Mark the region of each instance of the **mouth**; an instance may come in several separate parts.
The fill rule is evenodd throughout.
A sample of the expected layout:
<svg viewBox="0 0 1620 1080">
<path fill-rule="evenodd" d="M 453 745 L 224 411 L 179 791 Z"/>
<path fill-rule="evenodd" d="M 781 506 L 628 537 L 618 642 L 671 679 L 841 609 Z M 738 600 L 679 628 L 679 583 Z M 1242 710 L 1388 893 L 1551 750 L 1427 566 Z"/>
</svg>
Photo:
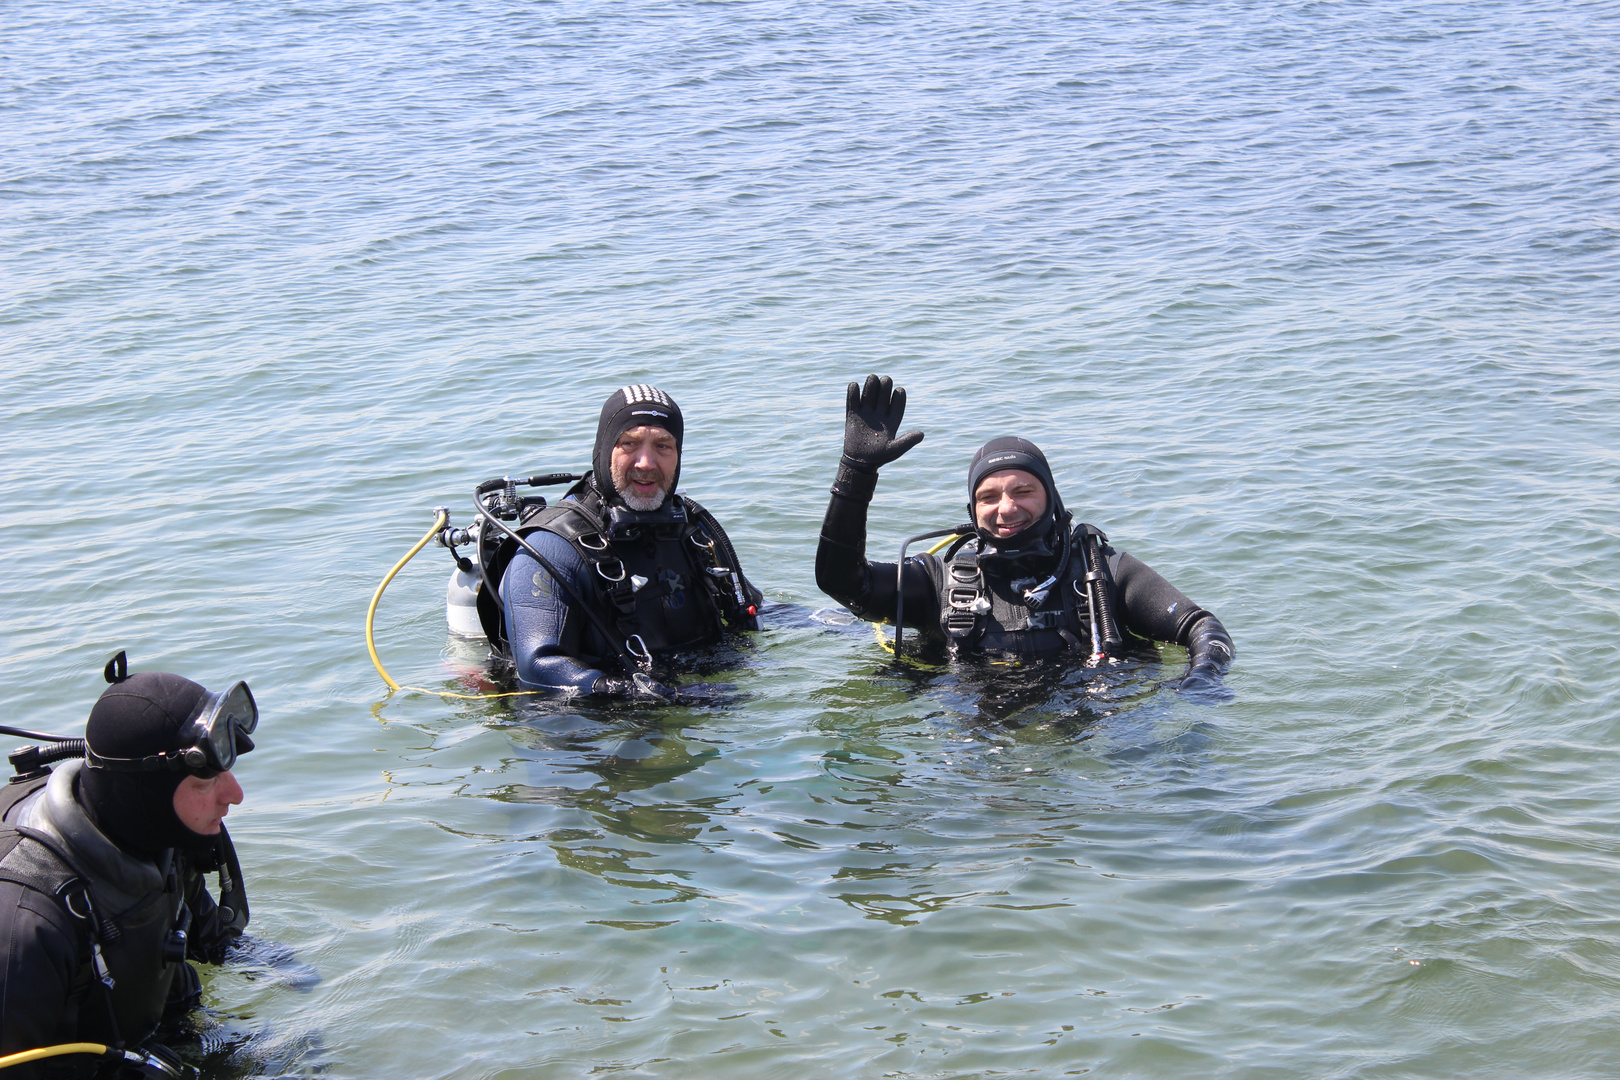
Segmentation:
<svg viewBox="0 0 1620 1080">
<path fill-rule="evenodd" d="M 632 489 L 639 494 L 650 494 L 660 489 L 662 485 L 662 477 L 658 475 L 648 477 L 631 474 L 627 478 Z"/>
</svg>

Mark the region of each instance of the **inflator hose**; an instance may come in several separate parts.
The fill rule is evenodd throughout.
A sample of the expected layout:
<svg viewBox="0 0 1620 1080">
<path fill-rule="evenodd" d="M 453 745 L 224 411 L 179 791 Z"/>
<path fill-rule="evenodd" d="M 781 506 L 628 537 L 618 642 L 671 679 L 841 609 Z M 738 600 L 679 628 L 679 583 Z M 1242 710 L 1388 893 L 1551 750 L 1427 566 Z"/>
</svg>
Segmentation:
<svg viewBox="0 0 1620 1080">
<path fill-rule="evenodd" d="M 1106 565 L 1100 540 L 1094 535 L 1086 535 L 1081 542 L 1088 556 L 1083 563 L 1087 571 L 1086 577 L 1090 592 L 1090 599 L 1101 637 L 1093 641 L 1094 662 L 1111 658 L 1123 643 L 1113 612 Z"/>
</svg>

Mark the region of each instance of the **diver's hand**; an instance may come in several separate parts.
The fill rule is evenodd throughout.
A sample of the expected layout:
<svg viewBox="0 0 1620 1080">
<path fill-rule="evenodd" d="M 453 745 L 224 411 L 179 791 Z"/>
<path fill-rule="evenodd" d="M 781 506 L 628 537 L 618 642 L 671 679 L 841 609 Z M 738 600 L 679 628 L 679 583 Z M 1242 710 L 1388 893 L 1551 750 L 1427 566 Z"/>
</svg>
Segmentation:
<svg viewBox="0 0 1620 1080">
<path fill-rule="evenodd" d="M 647 703 L 668 702 L 674 698 L 675 691 L 642 672 L 637 672 L 628 677 L 605 675 L 597 679 L 590 690 L 593 695 L 618 698 Z"/>
<path fill-rule="evenodd" d="M 881 467 L 899 458 L 923 440 L 925 434 L 919 429 L 897 437 L 896 433 L 903 419 L 907 395 L 903 388 L 894 386 L 891 378 L 868 375 L 863 388 L 852 381 L 848 384 L 846 400 L 846 423 L 842 464 L 860 472 L 875 473 Z"/>
<path fill-rule="evenodd" d="M 1235 645 L 1221 622 L 1213 615 L 1205 614 L 1196 621 L 1189 630 L 1187 645 L 1189 657 L 1189 675 L 1193 670 L 1204 669 L 1217 676 L 1226 670 L 1235 654 Z"/>
<path fill-rule="evenodd" d="M 1192 626 L 1188 638 L 1189 668 L 1186 674 L 1176 685 L 1178 689 L 1186 691 L 1223 691 L 1229 695 L 1222 682 L 1222 676 L 1229 666 L 1235 653 L 1232 639 L 1218 619 L 1212 615 L 1205 615 Z"/>
</svg>

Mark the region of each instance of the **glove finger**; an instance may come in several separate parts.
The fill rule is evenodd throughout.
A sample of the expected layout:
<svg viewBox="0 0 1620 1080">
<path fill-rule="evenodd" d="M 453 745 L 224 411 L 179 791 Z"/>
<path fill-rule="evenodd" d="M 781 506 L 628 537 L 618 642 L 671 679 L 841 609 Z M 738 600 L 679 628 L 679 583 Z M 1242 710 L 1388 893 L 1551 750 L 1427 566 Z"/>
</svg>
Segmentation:
<svg viewBox="0 0 1620 1080">
<path fill-rule="evenodd" d="M 889 444 L 895 459 L 908 452 L 924 439 L 925 433 L 921 430 L 914 430 L 896 438 Z"/>
<path fill-rule="evenodd" d="M 861 401 L 861 391 L 860 384 L 852 381 L 847 384 L 846 397 L 846 414 L 854 414 L 859 412 Z"/>
<path fill-rule="evenodd" d="M 875 374 L 869 374 L 866 379 L 862 390 L 860 404 L 863 411 L 879 406 L 887 396 L 886 390 L 880 377 Z"/>
</svg>

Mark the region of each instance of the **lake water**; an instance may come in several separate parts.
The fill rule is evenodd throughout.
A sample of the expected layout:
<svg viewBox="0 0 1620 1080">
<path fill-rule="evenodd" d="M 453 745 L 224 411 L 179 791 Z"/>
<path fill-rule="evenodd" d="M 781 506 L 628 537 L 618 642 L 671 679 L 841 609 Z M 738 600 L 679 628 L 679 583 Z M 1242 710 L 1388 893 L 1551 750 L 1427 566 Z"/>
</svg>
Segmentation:
<svg viewBox="0 0 1620 1080">
<path fill-rule="evenodd" d="M 209 971 L 205 1075 L 350 1078 L 1606 1077 L 1620 1073 L 1620 590 L 1620 8 L 1608 3 L 945 3 L 113 3 L 19 0 L 0 8 L 0 513 L 12 569 L 0 585 L 5 720 L 59 732 L 79 731 L 112 650 L 215 686 L 248 678 L 265 715 L 234 823 L 260 937 L 287 946 L 320 982 L 247 967 Z M 727 708 L 593 709 L 386 692 L 363 645 L 367 600 L 443 504 L 462 525 L 480 479 L 585 466 L 601 400 L 632 380 L 669 389 L 688 416 L 683 488 L 714 510 L 778 611 L 722 673 L 738 696 Z M 989 436 L 1022 433 L 1047 449 L 1069 506 L 1223 618 L 1240 649 L 1225 701 L 1165 690 L 1185 654 L 1096 681 L 894 667 L 868 627 L 839 625 L 813 581 L 814 544 L 840 447 L 842 385 L 873 370 L 897 377 L 928 440 L 882 474 L 871 551 L 961 518 L 966 458 Z M 377 649 L 402 684 L 476 693 L 479 654 L 444 631 L 445 553 L 430 547 L 397 577 L 380 604 Z"/>
</svg>

